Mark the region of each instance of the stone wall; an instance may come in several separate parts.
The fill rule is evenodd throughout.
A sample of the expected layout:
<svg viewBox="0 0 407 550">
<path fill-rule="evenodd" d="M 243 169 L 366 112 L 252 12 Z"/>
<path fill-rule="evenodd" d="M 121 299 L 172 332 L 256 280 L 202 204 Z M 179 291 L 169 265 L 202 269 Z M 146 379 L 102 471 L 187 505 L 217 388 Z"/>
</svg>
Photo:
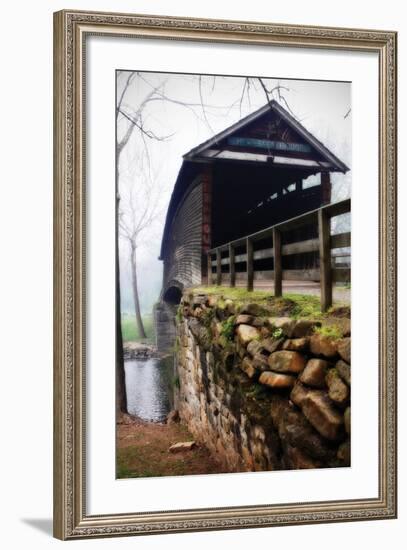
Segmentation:
<svg viewBox="0 0 407 550">
<path fill-rule="evenodd" d="M 340 337 L 327 335 L 329 331 L 321 327 L 321 322 L 271 316 L 267 307 L 254 303 L 239 305 L 232 301 L 205 295 L 184 294 L 177 316 L 177 354 L 178 372 L 176 408 L 196 440 L 207 446 L 217 457 L 227 471 L 242 471 L 337 467 L 350 466 L 350 320 L 342 320 Z"/>
</svg>

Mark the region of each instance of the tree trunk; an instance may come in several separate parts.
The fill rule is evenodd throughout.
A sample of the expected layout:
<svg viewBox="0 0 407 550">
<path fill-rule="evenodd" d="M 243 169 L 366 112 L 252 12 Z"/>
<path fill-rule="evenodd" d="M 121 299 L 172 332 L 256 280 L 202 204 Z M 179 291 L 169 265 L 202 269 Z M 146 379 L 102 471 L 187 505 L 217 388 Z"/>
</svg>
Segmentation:
<svg viewBox="0 0 407 550">
<path fill-rule="evenodd" d="M 138 292 L 137 271 L 137 265 L 136 246 L 131 242 L 131 261 L 132 283 L 133 295 L 137 326 L 139 338 L 145 339 L 146 335 L 141 315 L 140 308 L 139 296 Z"/>
<path fill-rule="evenodd" d="M 123 345 L 121 323 L 121 306 L 120 283 L 119 253 L 118 250 L 118 231 L 116 231 L 116 251 L 115 255 L 116 271 L 116 413 L 127 413 L 127 400 L 125 384 L 125 375 L 123 355 Z M 117 199 L 116 204 L 117 212 L 118 208 L 119 199 Z"/>
</svg>

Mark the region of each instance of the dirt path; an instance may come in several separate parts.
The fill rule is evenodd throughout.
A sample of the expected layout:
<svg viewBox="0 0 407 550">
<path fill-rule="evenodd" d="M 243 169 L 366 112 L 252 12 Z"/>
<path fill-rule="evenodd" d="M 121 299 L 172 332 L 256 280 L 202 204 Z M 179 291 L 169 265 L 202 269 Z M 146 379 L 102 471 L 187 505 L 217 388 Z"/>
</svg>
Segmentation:
<svg viewBox="0 0 407 550">
<path fill-rule="evenodd" d="M 176 443 L 194 440 L 192 436 L 184 426 L 178 423 L 162 424 L 145 422 L 123 414 L 117 423 L 117 478 L 149 477 L 200 474 L 219 473 L 223 471 L 205 447 L 197 446 L 189 451 L 178 452 L 174 454 L 169 452 L 169 447 Z"/>
</svg>

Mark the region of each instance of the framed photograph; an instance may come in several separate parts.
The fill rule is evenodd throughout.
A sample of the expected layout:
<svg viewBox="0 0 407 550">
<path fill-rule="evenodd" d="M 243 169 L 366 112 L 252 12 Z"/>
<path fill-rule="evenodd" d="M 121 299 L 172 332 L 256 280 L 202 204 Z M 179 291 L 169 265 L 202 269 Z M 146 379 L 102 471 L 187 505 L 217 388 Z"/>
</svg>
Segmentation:
<svg viewBox="0 0 407 550">
<path fill-rule="evenodd" d="M 396 32 L 72 11 L 54 13 L 54 124 L 55 131 L 54 266 L 54 535 L 65 539 L 396 518 Z"/>
</svg>

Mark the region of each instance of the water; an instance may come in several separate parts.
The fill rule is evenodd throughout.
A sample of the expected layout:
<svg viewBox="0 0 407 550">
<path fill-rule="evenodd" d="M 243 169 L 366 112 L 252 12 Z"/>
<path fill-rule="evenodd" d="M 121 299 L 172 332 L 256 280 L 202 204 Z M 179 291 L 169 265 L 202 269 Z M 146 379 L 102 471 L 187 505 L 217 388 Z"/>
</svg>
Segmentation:
<svg viewBox="0 0 407 550">
<path fill-rule="evenodd" d="M 171 410 L 173 403 L 173 356 L 168 356 L 164 358 L 134 359 L 125 361 L 126 388 L 128 412 L 141 418 L 144 420 L 156 422 L 162 422 Z"/>
</svg>

